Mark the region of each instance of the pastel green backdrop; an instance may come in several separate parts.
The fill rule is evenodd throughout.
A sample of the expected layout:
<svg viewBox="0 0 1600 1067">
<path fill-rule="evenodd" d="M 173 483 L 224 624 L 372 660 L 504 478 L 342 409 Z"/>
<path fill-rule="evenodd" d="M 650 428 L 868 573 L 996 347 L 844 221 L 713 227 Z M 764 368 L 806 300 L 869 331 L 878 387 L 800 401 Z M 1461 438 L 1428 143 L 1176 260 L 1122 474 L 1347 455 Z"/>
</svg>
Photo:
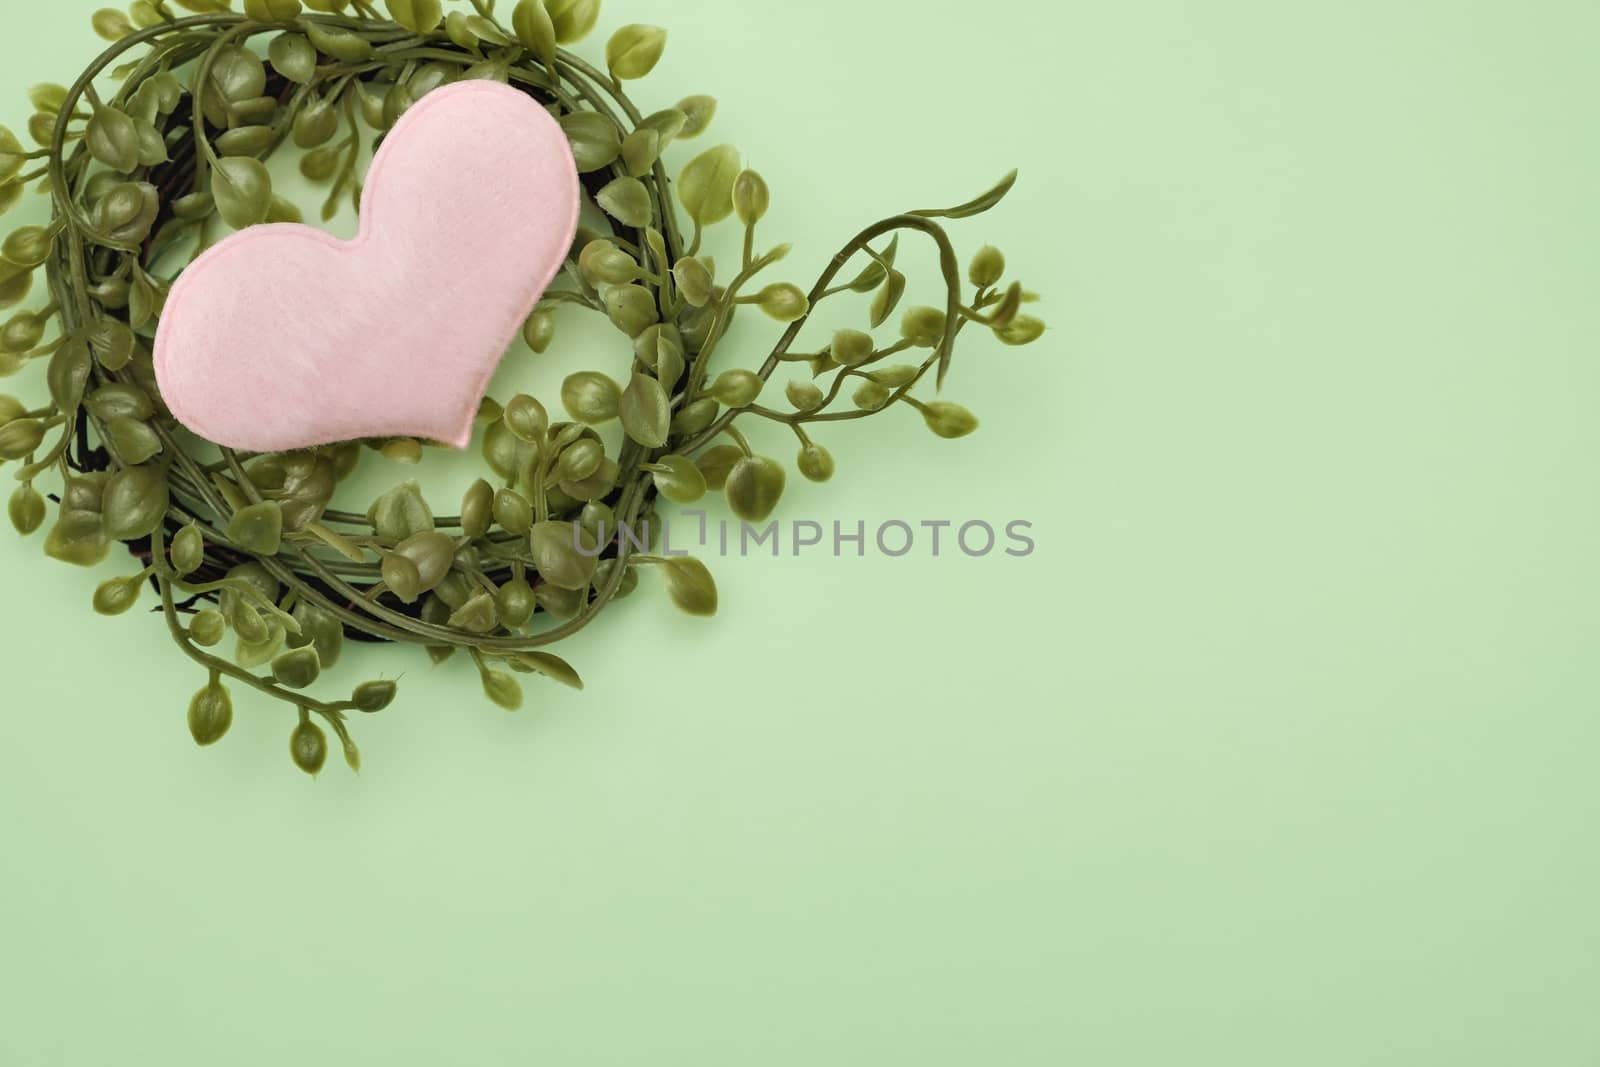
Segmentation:
<svg viewBox="0 0 1600 1067">
<path fill-rule="evenodd" d="M 241 696 L 234 732 L 214 751 L 189 743 L 182 712 L 199 680 L 149 620 L 91 616 L 92 575 L 42 561 L 38 544 L 0 535 L 6 741 L 0 748 L 0 1062 L 34 1065 L 522 1062 L 567 1065 L 1206 1065 L 1577 1065 L 1600 1061 L 1596 661 L 1600 341 L 1600 159 L 1592 134 L 1600 8 L 1575 2 L 995 4 L 607 0 L 600 34 L 631 20 L 669 25 L 669 54 L 642 93 L 655 106 L 701 91 L 723 99 L 712 140 L 735 142 L 775 188 L 770 238 L 799 241 L 789 273 L 801 281 L 859 226 L 888 212 L 964 199 L 1016 164 L 1024 179 L 1001 213 L 957 231 L 965 252 L 993 240 L 1045 301 L 1052 332 L 1032 350 L 968 345 L 948 389 L 986 420 L 975 438 L 940 442 L 907 414 L 830 435 L 841 473 L 825 491 L 794 480 L 789 517 L 1032 520 L 1034 557 L 716 560 L 724 614 L 708 624 L 678 617 L 651 583 L 565 650 L 590 681 L 584 694 L 536 686 L 519 716 L 490 708 L 461 663 L 433 671 L 398 653 L 353 653 L 340 678 L 406 672 L 397 707 L 358 726 L 367 770 L 306 779 L 288 764 L 282 710 Z M 0 120 L 20 129 L 28 84 L 70 78 L 97 50 L 84 0 L 10 10 Z"/>
</svg>

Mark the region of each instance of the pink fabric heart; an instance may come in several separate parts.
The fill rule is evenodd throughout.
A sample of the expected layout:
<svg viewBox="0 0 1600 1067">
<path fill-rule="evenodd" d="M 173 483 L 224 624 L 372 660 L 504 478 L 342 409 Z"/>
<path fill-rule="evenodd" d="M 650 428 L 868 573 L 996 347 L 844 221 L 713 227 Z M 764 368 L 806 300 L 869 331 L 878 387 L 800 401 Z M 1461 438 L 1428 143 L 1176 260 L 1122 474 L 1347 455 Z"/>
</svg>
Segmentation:
<svg viewBox="0 0 1600 1067">
<path fill-rule="evenodd" d="M 366 437 L 409 436 L 466 447 L 477 411 L 501 357 L 565 260 L 576 230 L 579 208 L 577 171 L 568 141 L 558 123 L 528 95 L 497 83 L 471 80 L 436 89 L 406 111 L 377 152 L 366 179 L 359 234 L 349 243 L 305 225 L 258 225 L 230 236 L 196 259 L 175 281 L 160 320 L 153 353 L 159 389 L 173 416 L 196 434 L 220 445 L 255 452 L 282 451 Z"/>
</svg>

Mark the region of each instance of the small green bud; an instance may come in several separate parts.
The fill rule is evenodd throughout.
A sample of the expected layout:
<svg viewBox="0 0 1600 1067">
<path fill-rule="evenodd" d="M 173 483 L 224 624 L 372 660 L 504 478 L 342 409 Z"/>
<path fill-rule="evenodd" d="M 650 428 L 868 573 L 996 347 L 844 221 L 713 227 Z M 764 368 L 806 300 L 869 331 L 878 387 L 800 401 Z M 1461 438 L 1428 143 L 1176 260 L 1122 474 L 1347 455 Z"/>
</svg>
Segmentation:
<svg viewBox="0 0 1600 1067">
<path fill-rule="evenodd" d="M 924 417 L 929 428 L 938 436 L 948 439 L 955 439 L 967 436 L 975 431 L 979 425 L 978 419 L 967 409 L 951 402 L 938 401 L 925 405 Z"/>
<path fill-rule="evenodd" d="M 415 603 L 421 592 L 421 579 L 418 567 L 409 559 L 394 552 L 383 557 L 380 569 L 382 580 L 389 590 L 405 604 Z"/>
<path fill-rule="evenodd" d="M 791 283 L 777 283 L 764 288 L 757 296 L 757 301 L 763 312 L 779 322 L 792 323 L 804 317 L 809 312 L 809 302 L 804 292 Z"/>
<path fill-rule="evenodd" d="M 867 376 L 873 381 L 893 389 L 898 389 L 915 381 L 922 372 L 920 368 L 912 365 L 895 365 L 870 372 Z"/>
<path fill-rule="evenodd" d="M 485 670 L 482 674 L 482 683 L 485 693 L 493 703 L 507 711 L 518 711 L 522 706 L 524 697 L 521 685 L 509 674 L 501 671 Z"/>
<path fill-rule="evenodd" d="M 105 581 L 98 586 L 93 597 L 93 607 L 96 612 L 105 616 L 116 616 L 126 613 L 136 604 L 144 583 L 142 577 L 120 577 Z"/>
<path fill-rule="evenodd" d="M 825 402 L 826 397 L 822 390 L 814 384 L 806 382 L 790 382 L 786 387 L 786 395 L 791 405 L 798 411 L 804 413 L 811 413 L 821 408 Z"/>
<path fill-rule="evenodd" d="M 19 460 L 33 453 L 42 443 L 45 432 L 45 424 L 39 419 L 25 418 L 12 420 L 0 427 L 0 460 Z"/>
<path fill-rule="evenodd" d="M 194 695 L 188 710 L 188 725 L 195 742 L 202 747 L 214 744 L 224 736 L 231 725 L 233 713 L 229 692 L 219 683 L 214 681 Z"/>
<path fill-rule="evenodd" d="M 33 533 L 41 526 L 46 516 L 47 505 L 44 499 L 29 482 L 17 486 L 10 496 L 8 503 L 9 518 L 17 532 L 25 536 Z"/>
<path fill-rule="evenodd" d="M 718 402 L 727 408 L 741 408 L 750 406 L 758 399 L 765 385 L 765 381 L 756 373 L 741 368 L 721 373 L 711 387 L 711 392 Z"/>
<path fill-rule="evenodd" d="M 535 311 L 526 321 L 523 331 L 523 338 L 528 347 L 537 355 L 546 352 L 553 340 L 555 326 L 554 316 L 546 311 Z"/>
<path fill-rule="evenodd" d="M 562 481 L 583 481 L 598 471 L 606 458 L 604 446 L 598 441 L 592 438 L 582 438 L 562 452 L 557 463 L 557 473 Z"/>
<path fill-rule="evenodd" d="M 932 307 L 919 306 L 909 309 L 902 318 L 901 335 L 915 347 L 933 348 L 943 340 L 946 326 L 946 316 L 944 312 Z"/>
<path fill-rule="evenodd" d="M 783 467 L 775 461 L 764 457 L 744 457 L 734 464 L 727 477 L 724 489 L 731 509 L 740 519 L 751 522 L 765 521 L 775 509 L 783 493 L 786 477 Z"/>
<path fill-rule="evenodd" d="M 271 666 L 273 677 L 279 684 L 292 689 L 305 689 L 314 683 L 321 674 L 321 664 L 314 647 L 307 646 L 284 653 L 273 660 Z"/>
<path fill-rule="evenodd" d="M 423 457 L 423 450 L 420 442 L 411 438 L 394 438 L 384 443 L 379 451 L 385 458 L 394 462 L 410 465 L 420 463 Z"/>
<path fill-rule="evenodd" d="M 352 702 L 357 710 L 366 713 L 375 713 L 383 711 L 392 704 L 397 695 L 398 687 L 396 682 L 385 680 L 365 682 L 356 688 L 352 697 Z"/>
<path fill-rule="evenodd" d="M 0 255 L 9 263 L 25 269 L 33 269 L 43 264 L 49 257 L 55 236 L 53 231 L 43 226 L 32 225 L 19 228 L 8 236 L 0 246 Z"/>
<path fill-rule="evenodd" d="M 487 534 L 493 520 L 493 508 L 495 489 L 486 481 L 480 478 L 470 486 L 463 499 L 461 519 L 463 535 L 472 540 L 479 540 Z"/>
<path fill-rule="evenodd" d="M 673 269 L 674 278 L 685 300 L 693 307 L 705 307 L 713 299 L 714 281 L 714 262 L 708 257 L 685 257 L 677 262 Z"/>
<path fill-rule="evenodd" d="M 830 350 L 831 357 L 835 363 L 847 367 L 861 366 L 871 360 L 875 352 L 875 342 L 870 335 L 860 331 L 845 328 L 835 333 Z"/>
<path fill-rule="evenodd" d="M 316 776 L 324 766 L 327 755 L 327 743 L 325 734 L 321 728 L 308 719 L 303 719 L 293 730 L 290 740 L 290 752 L 292 760 L 298 768 L 309 775 Z"/>
<path fill-rule="evenodd" d="M 504 488 L 496 492 L 493 503 L 493 515 L 495 522 L 508 532 L 518 536 L 526 534 L 531 527 L 533 512 L 532 506 L 526 498 L 512 489 Z"/>
<path fill-rule="evenodd" d="M 660 319 L 655 298 L 648 289 L 639 285 L 620 285 L 608 288 L 603 295 L 603 301 L 608 317 L 613 324 L 630 338 L 636 338 Z"/>
<path fill-rule="evenodd" d="M 1046 331 L 1046 324 L 1036 317 L 1025 315 L 1018 315 L 1008 324 L 995 330 L 996 337 L 1006 344 L 1013 346 L 1025 346 L 1038 340 Z"/>
<path fill-rule="evenodd" d="M 574 374 L 565 379 L 561 391 L 563 406 L 572 417 L 579 422 L 591 425 L 603 424 L 618 416 L 622 390 L 615 381 L 600 373 L 587 371 Z"/>
<path fill-rule="evenodd" d="M 605 285 L 626 285 L 636 280 L 640 273 L 639 266 L 632 256 L 618 248 L 611 240 L 599 239 L 585 245 L 579 256 L 579 272 L 585 282 L 596 288 Z"/>
<path fill-rule="evenodd" d="M 824 483 L 830 480 L 835 472 L 835 462 L 830 452 L 823 446 L 812 443 L 802 448 L 796 465 L 804 477 L 813 482 Z"/>
<path fill-rule="evenodd" d="M 889 401 L 891 397 L 891 391 L 884 385 L 869 380 L 857 388 L 852 396 L 852 400 L 859 409 L 867 411 L 876 411 L 882 409 Z"/>
<path fill-rule="evenodd" d="M 24 311 L 13 316 L 0 329 L 0 352 L 23 353 L 35 348 L 43 338 L 45 323 L 40 317 L 32 313 Z"/>
<path fill-rule="evenodd" d="M 997 284 L 1003 277 L 1006 265 L 1005 257 L 997 248 L 985 245 L 974 255 L 969 268 L 969 279 L 974 286 L 980 289 L 990 288 Z"/>
<path fill-rule="evenodd" d="M 195 572 L 203 564 L 205 547 L 203 535 L 197 525 L 192 523 L 182 529 L 174 536 L 169 552 L 169 557 L 174 571 L 181 577 L 185 577 Z"/>
<path fill-rule="evenodd" d="M 188 632 L 191 640 L 202 647 L 213 647 L 221 642 L 225 634 L 226 621 L 220 612 L 212 609 L 206 609 L 196 614 L 190 621 Z"/>
<path fill-rule="evenodd" d="M 500 586 L 496 594 L 496 609 L 503 625 L 512 630 L 522 629 L 530 621 L 537 607 L 534 591 L 524 579 L 514 579 Z"/>
<path fill-rule="evenodd" d="M 735 212 L 743 224 L 748 227 L 756 225 L 768 212 L 770 205 L 770 192 L 766 182 L 759 173 L 748 169 L 740 173 L 734 184 L 733 196 Z"/>
</svg>

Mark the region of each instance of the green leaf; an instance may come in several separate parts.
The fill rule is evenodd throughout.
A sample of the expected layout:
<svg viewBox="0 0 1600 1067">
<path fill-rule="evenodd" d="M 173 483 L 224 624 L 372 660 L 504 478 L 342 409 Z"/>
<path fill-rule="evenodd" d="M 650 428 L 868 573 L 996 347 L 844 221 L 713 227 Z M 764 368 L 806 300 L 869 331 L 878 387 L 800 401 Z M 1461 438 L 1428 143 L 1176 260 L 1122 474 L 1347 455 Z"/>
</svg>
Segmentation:
<svg viewBox="0 0 1600 1067">
<path fill-rule="evenodd" d="M 685 98 L 677 104 L 676 109 L 684 115 L 685 119 L 677 135 L 687 139 L 698 137 L 709 126 L 715 115 L 717 108 L 717 99 L 708 95 L 699 94 Z"/>
<path fill-rule="evenodd" d="M 130 172 L 139 164 L 140 142 L 137 129 L 131 117 L 112 107 L 102 106 L 96 109 L 86 128 L 85 143 L 92 157 L 109 168 L 120 173 Z"/>
<path fill-rule="evenodd" d="M 664 446 L 669 436 L 671 419 L 670 399 L 661 383 L 655 378 L 636 372 L 621 398 L 619 412 L 625 432 L 636 442 L 652 449 Z"/>
<path fill-rule="evenodd" d="M 134 27 L 123 12 L 114 9 L 105 8 L 96 11 L 91 17 L 91 22 L 94 32 L 107 41 L 116 42 L 134 32 Z"/>
<path fill-rule="evenodd" d="M 317 51 L 344 62 L 362 62 L 372 57 L 373 47 L 369 41 L 353 33 L 307 21 L 305 25 L 307 38 Z"/>
<path fill-rule="evenodd" d="M 614 180 L 601 189 L 596 196 L 596 201 L 601 208 L 626 226 L 641 228 L 648 226 L 653 221 L 653 205 L 649 192 L 642 182 L 632 177 L 622 177 Z"/>
<path fill-rule="evenodd" d="M 851 291 L 862 294 L 872 292 L 886 279 L 889 268 L 893 267 L 897 257 L 900 236 L 896 234 L 882 254 L 878 253 L 869 247 L 865 250 L 870 257 L 870 261 L 860 274 L 847 286 Z"/>
<path fill-rule="evenodd" d="M 47 371 L 47 382 L 51 398 L 60 410 L 66 412 L 76 411 L 80 404 L 93 367 L 88 342 L 80 336 L 74 336 L 65 342 L 50 359 Z M 127 463 L 137 463 L 141 460 L 126 459 Z"/>
<path fill-rule="evenodd" d="M 619 157 L 621 150 L 621 135 L 615 123 L 604 115 L 593 111 L 578 111 L 562 116 L 559 120 L 571 146 L 579 173 L 589 173 L 610 165 Z"/>
<path fill-rule="evenodd" d="M 608 42 L 606 52 L 608 68 L 613 77 L 620 80 L 631 80 L 644 77 L 652 71 L 663 54 L 667 38 L 667 31 L 659 27 L 639 24 L 630 24 L 619 29 Z"/>
<path fill-rule="evenodd" d="M 266 168 L 259 160 L 247 157 L 226 157 L 217 160 L 212 169 L 211 191 L 219 214 L 232 228 L 241 229 L 263 222 L 270 211 L 272 196 L 271 178 Z"/>
<path fill-rule="evenodd" d="M 387 9 L 395 22 L 416 33 L 431 33 L 443 19 L 441 0 L 386 0 Z"/>
<path fill-rule="evenodd" d="M 548 521 L 534 525 L 529 533 L 530 551 L 537 570 L 546 582 L 560 589 L 579 590 L 587 587 L 598 563 L 598 546 L 593 534 L 574 522 Z"/>
<path fill-rule="evenodd" d="M 114 540 L 132 540 L 152 534 L 165 517 L 169 500 L 169 493 L 165 470 L 158 467 L 142 466 L 124 468 L 112 474 L 105 484 L 102 507 L 107 535 Z"/>
<path fill-rule="evenodd" d="M 0 183 L 7 182 L 19 173 L 27 160 L 27 152 L 10 129 L 0 125 Z"/>
<path fill-rule="evenodd" d="M 149 461 L 162 452 L 162 440 L 150 427 L 149 422 L 140 422 L 135 419 L 112 419 L 106 426 L 106 439 L 121 461 L 136 464 Z"/>
<path fill-rule="evenodd" d="M 927 218 L 965 219 L 985 213 L 999 204 L 1014 186 L 1020 173 L 1014 169 L 994 187 L 975 199 L 953 208 L 914 211 L 909 214 Z"/>
<path fill-rule="evenodd" d="M 669 557 L 661 565 L 669 594 L 679 608 L 690 615 L 706 617 L 715 615 L 718 605 L 718 593 L 713 577 L 703 563 L 691 557 Z"/>
<path fill-rule="evenodd" d="M 728 475 L 724 488 L 731 510 L 741 519 L 751 522 L 762 522 L 769 517 L 781 498 L 786 480 L 785 470 L 776 461 L 762 457 L 745 457 L 734 464 Z"/>
<path fill-rule="evenodd" d="M 553 68 L 556 59 L 557 41 L 555 26 L 542 0 L 520 0 L 513 12 L 512 26 L 520 43 L 531 52 L 535 54 L 547 68 Z"/>
<path fill-rule="evenodd" d="M 875 329 L 881 326 L 892 315 L 903 296 L 906 286 L 906 276 L 897 270 L 889 269 L 887 280 L 875 297 L 871 309 L 871 326 Z"/>
<path fill-rule="evenodd" d="M 571 44 L 588 35 L 597 23 L 600 11 L 600 0 L 545 0 L 558 43 Z"/>
<path fill-rule="evenodd" d="M 514 665 L 551 679 L 576 690 L 583 690 L 584 684 L 577 671 L 562 658 L 550 653 L 538 651 L 530 651 L 516 654 L 514 658 Z"/>
<path fill-rule="evenodd" d="M 272 67 L 290 81 L 300 84 L 308 84 L 314 79 L 317 62 L 316 51 L 306 37 L 298 33 L 286 32 L 276 37 L 269 46 L 268 54 Z"/>
<path fill-rule="evenodd" d="M 738 150 L 728 144 L 706 151 L 690 162 L 681 174 L 678 187 L 679 198 L 692 219 L 701 226 L 712 225 L 729 217 L 734 211 L 732 196 L 734 184 L 741 170 L 741 162 Z"/>
<path fill-rule="evenodd" d="M 299 0 L 245 0 L 243 6 L 244 12 L 249 18 L 263 22 L 290 22 L 302 12 Z"/>
<path fill-rule="evenodd" d="M 227 533 L 229 539 L 243 549 L 257 556 L 275 556 L 280 549 L 283 524 L 282 508 L 276 503 L 269 501 L 241 509 L 233 515 L 228 524 Z"/>
</svg>

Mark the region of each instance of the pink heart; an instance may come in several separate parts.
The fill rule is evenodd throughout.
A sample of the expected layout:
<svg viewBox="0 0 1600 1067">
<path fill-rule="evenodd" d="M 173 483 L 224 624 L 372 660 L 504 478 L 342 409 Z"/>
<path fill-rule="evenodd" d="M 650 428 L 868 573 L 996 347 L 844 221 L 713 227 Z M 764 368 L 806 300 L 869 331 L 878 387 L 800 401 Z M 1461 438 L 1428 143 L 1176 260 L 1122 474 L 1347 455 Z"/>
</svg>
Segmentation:
<svg viewBox="0 0 1600 1067">
<path fill-rule="evenodd" d="M 349 243 L 308 226 L 283 224 L 253 226 L 218 243 L 184 270 L 171 289 L 154 342 L 154 365 L 161 394 L 177 420 L 200 436 L 221 445 L 254 452 L 283 451 L 366 437 L 409 436 L 465 447 L 495 367 L 568 255 L 579 217 L 579 185 L 572 151 L 560 125 L 530 96 L 497 83 L 471 80 L 434 90 L 404 114 L 377 152 L 366 179 L 359 234 Z"/>
</svg>

